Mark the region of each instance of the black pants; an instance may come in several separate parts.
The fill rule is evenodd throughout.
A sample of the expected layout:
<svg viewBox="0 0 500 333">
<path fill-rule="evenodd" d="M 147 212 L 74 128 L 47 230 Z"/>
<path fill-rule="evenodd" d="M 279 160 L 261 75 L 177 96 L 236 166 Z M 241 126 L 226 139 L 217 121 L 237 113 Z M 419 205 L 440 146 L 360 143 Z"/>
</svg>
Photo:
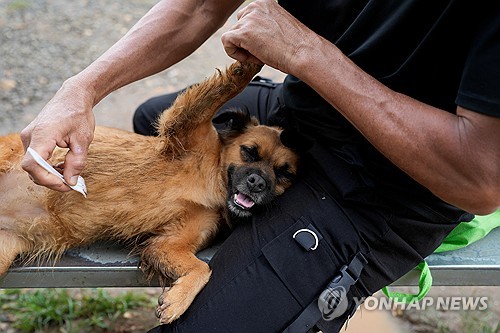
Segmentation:
<svg viewBox="0 0 500 333">
<path fill-rule="evenodd" d="M 371 193 L 357 193 L 354 199 L 345 195 L 355 185 L 351 181 L 347 164 L 341 159 L 325 153 L 323 148 L 316 145 L 302 157 L 303 164 L 301 173 L 294 185 L 282 196 L 276 199 L 272 206 L 254 216 L 250 222 L 237 226 L 225 241 L 210 263 L 213 272 L 210 281 L 197 297 L 186 313 L 175 323 L 154 328 L 151 332 L 281 332 L 289 326 L 305 307 L 314 302 L 322 291 L 343 265 L 347 264 L 358 253 L 362 253 L 368 260 L 357 283 L 352 287 L 347 295 L 349 304 L 345 311 L 332 320 L 318 322 L 316 326 L 324 332 L 337 332 L 354 311 L 359 299 L 366 297 L 392 282 L 416 266 L 422 259 L 433 251 L 456 224 L 450 220 L 424 216 L 376 197 Z M 280 109 L 279 96 L 281 86 L 269 83 L 253 82 L 247 89 L 224 107 L 244 106 L 263 123 L 269 123 Z M 139 107 L 134 118 L 134 129 L 143 134 L 155 134 L 151 124 L 159 112 L 171 105 L 176 94 L 153 98 Z M 305 228 L 313 228 L 319 236 L 319 244 L 315 250 L 307 251 L 292 237 L 298 230 Z M 335 182 L 325 175 L 328 171 L 340 175 Z M 325 170 L 325 157 L 329 161 Z"/>
</svg>

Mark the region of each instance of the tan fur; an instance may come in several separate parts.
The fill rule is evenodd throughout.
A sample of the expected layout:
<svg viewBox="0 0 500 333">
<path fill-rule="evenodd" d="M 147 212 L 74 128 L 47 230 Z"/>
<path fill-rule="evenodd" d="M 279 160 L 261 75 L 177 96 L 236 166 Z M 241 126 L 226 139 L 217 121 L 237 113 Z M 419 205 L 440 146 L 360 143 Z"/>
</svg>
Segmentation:
<svg viewBox="0 0 500 333">
<path fill-rule="evenodd" d="M 97 127 L 89 152 L 87 165 L 82 175 L 87 183 L 88 199 L 74 191 L 62 193 L 34 185 L 20 167 L 24 151 L 18 134 L 0 137 L 0 276 L 5 273 L 16 256 L 21 254 L 26 258 L 45 256 L 58 257 L 68 248 L 105 238 L 126 241 L 141 254 L 142 268 L 148 273 L 158 273 L 163 280 L 177 280 L 162 295 L 158 313 L 162 323 L 172 322 L 182 314 L 209 279 L 210 270 L 207 264 L 197 259 L 195 254 L 211 240 L 218 229 L 222 213 L 225 209 L 228 193 L 227 169 L 230 164 L 243 165 L 240 145 L 259 145 L 263 158 L 255 163 L 256 167 L 264 169 L 269 173 L 286 163 L 291 166 L 290 172 L 295 172 L 298 157 L 279 142 L 279 129 L 252 124 L 242 134 L 224 143 L 210 122 L 214 114 L 225 102 L 240 92 L 260 69 L 258 65 L 234 63 L 225 73 L 221 73 L 190 89 L 178 98 L 172 107 L 163 113 L 158 122 L 159 137 L 147 137 L 111 128 Z M 50 160 L 53 165 L 63 161 L 66 150 L 57 149 Z M 280 194 L 290 185 L 288 181 L 279 182 L 274 179 L 276 195 Z"/>
</svg>

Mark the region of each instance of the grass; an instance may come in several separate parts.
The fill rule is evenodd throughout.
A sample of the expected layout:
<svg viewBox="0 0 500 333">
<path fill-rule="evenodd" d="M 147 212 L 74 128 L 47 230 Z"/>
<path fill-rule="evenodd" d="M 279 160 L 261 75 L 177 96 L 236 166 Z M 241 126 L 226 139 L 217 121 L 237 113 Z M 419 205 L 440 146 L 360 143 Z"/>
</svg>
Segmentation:
<svg viewBox="0 0 500 333">
<path fill-rule="evenodd" d="M 464 333 L 500 333 L 500 322 L 492 313 L 488 313 L 487 318 L 478 318 L 475 314 L 467 312 L 463 314 L 462 321 L 462 327 Z"/>
<path fill-rule="evenodd" d="M 151 298 L 145 295 L 131 292 L 122 293 L 116 296 L 112 296 L 102 289 L 85 289 L 77 297 L 66 289 L 54 289 L 20 290 L 14 289 L 0 291 L 0 312 L 9 314 L 15 328 L 23 332 L 40 332 L 45 331 L 52 327 L 59 327 L 58 331 L 67 333 L 78 332 L 87 332 L 106 331 L 115 320 L 121 317 L 130 310 L 145 307 L 153 308 Z"/>
<path fill-rule="evenodd" d="M 27 0 L 12 0 L 8 5 L 8 10 L 13 11 L 23 11 L 29 8 L 31 4 L 31 2 Z"/>
<path fill-rule="evenodd" d="M 18 289 L 0 290 L 0 322 L 3 318 L 12 323 L 12 327 L 21 332 L 61 332 L 65 333 L 102 332 L 144 332 L 157 323 L 153 313 L 155 298 L 144 293 L 130 292 L 123 292 L 114 296 L 102 289 L 83 289 L 77 292 L 66 289 L 36 289 L 32 290 Z M 419 332 L 434 333 L 454 333 L 458 332 L 463 333 L 500 333 L 500 324 L 497 314 L 489 309 L 484 311 L 467 311 L 455 312 L 453 316 L 447 315 L 443 312 L 426 310 L 422 311 L 413 311 L 413 318 L 407 318 L 415 327 L 419 327 Z M 138 318 L 134 316 L 131 322 L 123 319 L 129 318 L 132 310 L 139 314 Z M 139 326 L 133 331 L 131 323 Z M 154 318 L 146 318 L 148 313 Z M 143 319 L 143 326 L 138 322 Z M 116 327 L 118 322 L 122 327 Z M 418 324 L 425 324 L 424 327 Z"/>
</svg>

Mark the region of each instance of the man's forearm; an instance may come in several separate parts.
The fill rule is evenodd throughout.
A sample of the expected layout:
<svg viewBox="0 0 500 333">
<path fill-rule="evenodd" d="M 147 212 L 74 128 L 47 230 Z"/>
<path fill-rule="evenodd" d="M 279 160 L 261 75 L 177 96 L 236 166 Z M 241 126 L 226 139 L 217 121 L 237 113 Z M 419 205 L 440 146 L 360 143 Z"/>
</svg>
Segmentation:
<svg viewBox="0 0 500 333">
<path fill-rule="evenodd" d="M 293 72 L 319 93 L 347 118 L 376 148 L 406 173 L 444 200 L 475 213 L 487 213 L 498 208 L 500 196 L 499 187 L 499 169 L 500 158 L 497 147 L 500 142 L 500 119 L 482 115 L 459 108 L 457 115 L 437 109 L 391 90 L 361 70 L 328 41 L 318 37 L 317 44 L 309 48 L 303 48 L 297 55 Z M 485 125 L 481 130 L 477 127 Z"/>
<path fill-rule="evenodd" d="M 162 71 L 190 54 L 221 26 L 242 1 L 228 0 L 203 1 L 175 0 L 163 0 L 156 5 L 122 38 L 106 52 L 79 74 L 69 79 L 66 84 L 77 83 L 79 88 L 85 87 L 87 92 L 92 94 L 93 104 L 96 104 L 111 92 L 130 83 Z"/>
</svg>

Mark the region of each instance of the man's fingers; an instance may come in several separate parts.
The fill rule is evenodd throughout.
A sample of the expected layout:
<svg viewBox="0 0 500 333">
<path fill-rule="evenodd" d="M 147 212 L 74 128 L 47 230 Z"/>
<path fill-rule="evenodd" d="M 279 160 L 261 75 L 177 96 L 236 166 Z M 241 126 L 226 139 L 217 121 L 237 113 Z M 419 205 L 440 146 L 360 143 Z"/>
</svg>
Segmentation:
<svg viewBox="0 0 500 333">
<path fill-rule="evenodd" d="M 242 62 L 246 62 L 249 57 L 249 53 L 244 50 L 233 45 L 224 45 L 225 51 L 228 56 L 238 61 Z"/>
<path fill-rule="evenodd" d="M 239 41 L 238 34 L 234 31 L 228 31 L 222 35 L 221 40 L 224 48 L 227 55 L 236 60 L 242 62 L 250 62 L 262 65 L 264 63 L 254 56 L 243 47 Z"/>
<path fill-rule="evenodd" d="M 32 133 L 31 125 L 28 126 L 22 130 L 20 134 L 21 140 L 24 147 L 24 151 L 26 151 L 30 144 L 31 140 L 31 131 Z"/>
<path fill-rule="evenodd" d="M 63 172 L 64 178 L 68 184 L 72 185 L 76 185 L 79 176 L 85 167 L 86 163 L 87 155 L 87 149 L 81 146 L 75 145 L 74 147 L 70 147 L 70 149 L 67 154 L 65 158 L 64 165 L 64 170 Z"/>
<path fill-rule="evenodd" d="M 248 5 L 246 6 L 237 12 L 236 16 L 237 18 L 237 20 L 239 20 L 247 14 L 248 14 L 250 10 L 249 9 L 248 7 L 251 5 Z"/>
<path fill-rule="evenodd" d="M 244 49 L 232 46 L 227 46 L 229 47 L 225 47 L 225 52 L 226 50 L 227 55 L 236 60 L 242 62 L 250 62 L 261 65 L 264 65 L 264 63 Z"/>
<path fill-rule="evenodd" d="M 21 166 L 27 173 L 28 171 L 29 176 L 35 184 L 44 186 L 54 190 L 64 192 L 72 190 L 66 185 L 56 176 L 50 173 L 40 166 L 29 153 L 24 156 Z"/>
<path fill-rule="evenodd" d="M 35 184 L 45 186 L 52 189 L 60 191 L 66 191 L 70 189 L 56 176 L 51 174 L 38 164 L 34 158 L 30 153 L 25 153 L 21 166 L 28 173 Z M 31 148 L 39 154 L 41 158 L 47 161 L 52 154 L 52 152 L 55 148 L 55 143 L 48 142 L 43 146 L 38 146 L 32 145 Z M 31 130 L 28 128 L 22 131 L 21 137 L 25 151 L 31 146 Z"/>
</svg>

